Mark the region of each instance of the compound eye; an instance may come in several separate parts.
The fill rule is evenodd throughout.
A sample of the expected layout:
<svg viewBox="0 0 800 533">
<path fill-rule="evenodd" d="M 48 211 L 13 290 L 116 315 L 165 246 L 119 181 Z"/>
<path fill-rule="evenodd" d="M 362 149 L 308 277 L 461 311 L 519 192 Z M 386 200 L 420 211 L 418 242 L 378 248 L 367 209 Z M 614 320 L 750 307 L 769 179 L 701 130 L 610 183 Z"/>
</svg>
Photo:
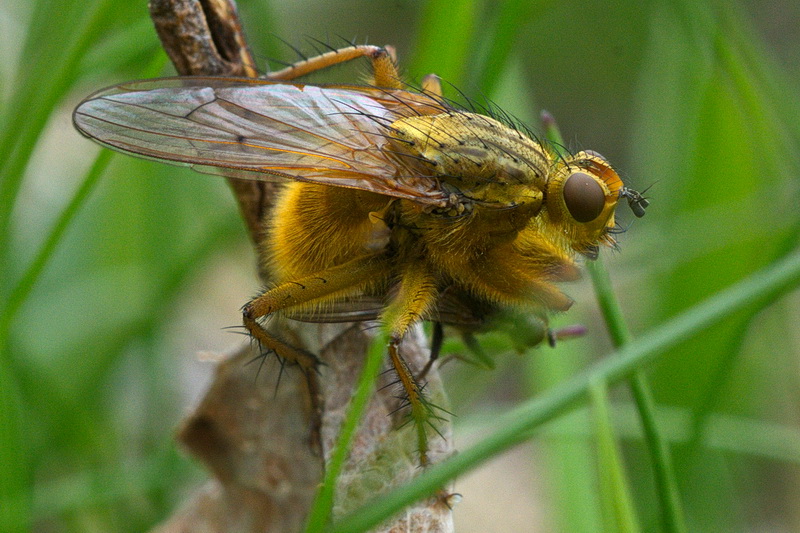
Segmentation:
<svg viewBox="0 0 800 533">
<path fill-rule="evenodd" d="M 599 183 L 591 176 L 582 172 L 574 172 L 566 181 L 564 185 L 563 192 L 564 201 L 569 212 L 577 222 L 584 223 L 595 220 L 603 211 L 605 204 L 605 193 Z"/>
</svg>

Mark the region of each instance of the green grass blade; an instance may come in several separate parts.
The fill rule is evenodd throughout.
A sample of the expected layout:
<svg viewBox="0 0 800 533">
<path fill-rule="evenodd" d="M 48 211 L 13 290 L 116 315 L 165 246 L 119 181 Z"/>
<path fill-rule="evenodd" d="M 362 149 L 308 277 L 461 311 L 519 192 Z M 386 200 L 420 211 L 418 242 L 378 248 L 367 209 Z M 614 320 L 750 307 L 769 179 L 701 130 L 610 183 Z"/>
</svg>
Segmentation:
<svg viewBox="0 0 800 533">
<path fill-rule="evenodd" d="M 385 357 L 388 335 L 381 334 L 372 343 L 354 393 L 343 422 L 334 448 L 326 465 L 324 478 L 310 510 L 306 533 L 315 533 L 323 531 L 329 523 L 334 502 L 337 481 L 347 458 L 356 430 L 369 401 L 374 391 L 380 368 Z"/>
<path fill-rule="evenodd" d="M 74 81 L 78 73 L 78 66 L 84 54 L 100 31 L 113 5 L 113 0 L 102 0 L 89 6 L 89 13 L 83 17 L 83 23 L 78 26 L 75 36 L 64 45 L 57 42 L 52 44 L 57 58 L 54 65 L 40 65 L 30 75 L 25 76 L 9 107 L 10 115 L 3 121 L 5 130 L 0 135 L 0 152 L 3 156 L 0 162 L 0 264 L 6 261 L 5 256 L 8 252 L 9 230 L 11 211 L 22 183 L 23 175 L 40 135 L 55 106 Z M 45 11 L 60 8 L 45 2 L 37 3 Z M 70 24 L 65 20 L 62 24 Z"/>
<path fill-rule="evenodd" d="M 600 533 L 602 529 L 602 517 L 597 492 L 597 468 L 593 443 L 586 431 L 591 425 L 585 416 L 581 421 L 582 439 L 570 434 L 549 433 L 545 432 L 533 448 L 533 452 L 542 449 L 543 453 L 531 453 L 531 463 L 544 463 L 546 470 L 546 484 L 548 491 L 548 501 L 552 502 L 554 530 L 578 533 Z M 590 363 L 592 357 L 588 350 L 583 349 L 580 342 L 560 344 L 557 350 L 540 350 L 526 354 L 530 386 L 526 389 L 527 397 L 532 398 L 568 379 Z M 465 419 L 466 426 L 484 426 L 491 420 L 483 420 L 483 424 L 471 424 Z M 561 425 L 560 419 L 556 424 Z"/>
<path fill-rule="evenodd" d="M 31 291 L 64 234 L 92 191 L 111 160 L 113 152 L 109 150 L 103 150 L 99 154 L 80 186 L 58 218 L 52 230 L 34 259 L 12 291 L 0 312 L 0 339 L 6 337 L 12 320 Z"/>
<path fill-rule="evenodd" d="M 494 93 L 515 47 L 517 40 L 525 25 L 530 24 L 536 17 L 544 14 L 554 2 L 550 0 L 507 0 L 500 3 L 499 12 L 489 25 L 489 29 L 483 29 L 483 41 L 487 43 L 486 51 L 476 60 L 481 67 L 477 69 L 479 73 L 477 84 L 479 94 L 490 96 Z"/>
<path fill-rule="evenodd" d="M 590 396 L 596 435 L 599 476 L 599 494 L 605 524 L 604 532 L 634 533 L 640 531 L 626 477 L 623 461 L 615 440 L 614 432 L 605 384 L 601 380 L 590 384 Z"/>
<path fill-rule="evenodd" d="M 0 508 L 0 531 L 29 531 L 32 517 L 32 494 L 30 489 L 33 476 L 30 462 L 27 456 L 27 438 L 24 429 L 22 403 L 12 369 L 4 353 L 5 347 L 0 344 L 0 480 L 0 501 L 5 502 Z M 14 502 L 13 506 L 7 502 Z"/>
<path fill-rule="evenodd" d="M 670 452 L 656 421 L 655 403 L 645 375 L 641 370 L 637 370 L 631 378 L 630 384 L 632 393 L 638 409 L 654 471 L 655 488 L 659 500 L 662 520 L 665 530 L 674 533 L 681 533 L 686 531 L 685 521 L 680 500 L 680 494 Z M 604 319 L 615 347 L 620 348 L 631 342 L 631 335 L 623 317 L 621 309 L 612 287 L 610 278 L 600 259 L 587 265 Z"/>
<path fill-rule="evenodd" d="M 750 456 L 755 459 L 789 463 L 792 467 L 800 463 L 800 428 L 791 425 L 764 421 L 758 419 L 717 414 L 709 418 L 709 426 L 702 443 L 705 448 L 727 455 Z M 581 407 L 538 429 L 535 434 L 545 440 L 593 442 L 594 436 L 591 430 L 591 414 L 589 408 Z M 686 409 L 660 406 L 657 411 L 658 422 L 670 444 L 683 445 L 690 443 L 693 437 L 691 426 L 692 412 Z M 644 439 L 637 405 L 628 402 L 616 401 L 612 403 L 615 424 L 614 428 L 618 439 L 640 446 Z M 462 422 L 465 427 L 480 428 L 492 423 L 494 419 L 506 410 L 501 407 L 486 413 L 466 418 Z"/>
<path fill-rule="evenodd" d="M 426 3 L 423 13 L 422 24 L 416 39 L 416 49 L 408 70 L 418 77 L 433 73 L 438 75 L 445 81 L 457 87 L 463 83 L 475 32 L 478 28 L 478 3 L 471 0 L 450 1 L 446 0 L 430 0 Z"/>
</svg>

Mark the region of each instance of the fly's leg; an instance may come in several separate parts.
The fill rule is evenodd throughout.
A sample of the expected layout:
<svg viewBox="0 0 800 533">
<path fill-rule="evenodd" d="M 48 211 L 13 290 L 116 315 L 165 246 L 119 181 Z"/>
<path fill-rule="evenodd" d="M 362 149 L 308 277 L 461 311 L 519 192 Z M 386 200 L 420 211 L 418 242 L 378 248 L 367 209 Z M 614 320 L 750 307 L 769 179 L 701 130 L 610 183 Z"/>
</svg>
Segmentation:
<svg viewBox="0 0 800 533">
<path fill-rule="evenodd" d="M 339 49 L 335 49 L 320 55 L 302 60 L 280 70 L 267 74 L 266 79 L 276 81 L 290 81 L 323 69 L 359 58 L 364 57 L 368 58 L 372 63 L 373 77 L 372 83 L 377 86 L 395 89 L 399 89 L 403 87 L 395 61 L 394 49 L 390 47 L 380 47 L 372 45 L 355 45 Z"/>
<path fill-rule="evenodd" d="M 341 265 L 296 280 L 284 282 L 266 291 L 246 304 L 242 309 L 244 326 L 250 334 L 262 347 L 275 353 L 281 361 L 296 364 L 300 367 L 306 377 L 312 404 L 312 442 L 319 444 L 319 431 L 321 426 L 322 400 L 316 373 L 320 361 L 315 355 L 286 343 L 269 332 L 257 320 L 279 311 L 290 313 L 294 309 L 304 309 L 304 306 L 326 301 L 351 291 L 363 288 L 370 283 L 379 283 L 387 277 L 391 271 L 389 262 L 383 254 L 374 254 L 352 260 Z"/>
<path fill-rule="evenodd" d="M 419 322 L 435 304 L 438 293 L 434 277 L 423 259 L 412 262 L 402 274 L 399 292 L 383 313 L 382 320 L 390 335 L 390 339 L 388 349 L 391 363 L 398 377 L 408 403 L 410 419 L 416 430 L 420 465 L 425 466 L 429 463 L 428 456 L 429 447 L 428 443 L 427 426 L 432 426 L 431 418 L 436 418 L 431 405 L 426 401 L 420 384 L 399 351 L 399 345 L 410 327 Z"/>
</svg>

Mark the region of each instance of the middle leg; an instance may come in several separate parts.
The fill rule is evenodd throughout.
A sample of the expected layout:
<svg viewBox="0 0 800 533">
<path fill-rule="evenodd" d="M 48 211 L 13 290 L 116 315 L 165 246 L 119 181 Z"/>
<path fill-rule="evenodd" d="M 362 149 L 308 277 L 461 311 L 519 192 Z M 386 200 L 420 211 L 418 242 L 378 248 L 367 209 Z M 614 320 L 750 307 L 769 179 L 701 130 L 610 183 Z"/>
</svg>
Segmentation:
<svg viewBox="0 0 800 533">
<path fill-rule="evenodd" d="M 417 435 L 417 446 L 421 466 L 429 465 L 428 454 L 429 448 L 428 441 L 427 426 L 432 424 L 430 419 L 435 417 L 432 406 L 425 399 L 422 387 L 400 352 L 399 347 L 402 340 L 411 327 L 425 318 L 435 305 L 438 292 L 436 280 L 427 262 L 420 257 L 410 263 L 401 273 L 399 292 L 383 313 L 382 321 L 390 336 L 388 349 L 391 363 L 398 377 L 408 403 L 410 419 L 414 425 Z"/>
</svg>

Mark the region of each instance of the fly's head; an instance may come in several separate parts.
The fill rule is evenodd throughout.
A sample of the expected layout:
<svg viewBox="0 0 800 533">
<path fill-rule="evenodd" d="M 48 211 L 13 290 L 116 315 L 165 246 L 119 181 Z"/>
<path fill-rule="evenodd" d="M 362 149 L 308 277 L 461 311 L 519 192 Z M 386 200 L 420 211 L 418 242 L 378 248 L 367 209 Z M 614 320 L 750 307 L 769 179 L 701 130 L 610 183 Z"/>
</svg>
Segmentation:
<svg viewBox="0 0 800 533">
<path fill-rule="evenodd" d="M 643 215 L 646 200 L 630 189 L 625 188 L 621 179 L 605 158 L 593 151 L 582 151 L 574 155 L 556 159 L 548 180 L 545 200 L 547 215 L 551 223 L 560 229 L 572 250 L 592 258 L 596 257 L 599 244 L 614 245 L 612 234 L 615 227 L 615 209 L 621 197 L 634 198 L 632 205 L 636 205 Z M 636 197 L 642 200 L 637 202 Z"/>
</svg>

